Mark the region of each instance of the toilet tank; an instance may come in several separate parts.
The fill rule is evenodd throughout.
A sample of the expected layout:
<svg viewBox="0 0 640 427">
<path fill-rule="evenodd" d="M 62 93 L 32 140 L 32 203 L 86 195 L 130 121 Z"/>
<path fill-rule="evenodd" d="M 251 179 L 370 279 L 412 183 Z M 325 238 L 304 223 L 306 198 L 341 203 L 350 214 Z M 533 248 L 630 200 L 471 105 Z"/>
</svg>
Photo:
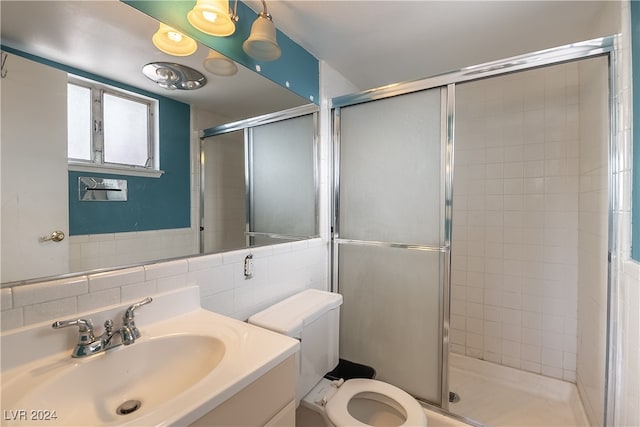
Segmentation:
<svg viewBox="0 0 640 427">
<path fill-rule="evenodd" d="M 296 401 L 297 404 L 323 377 L 327 373 L 334 369 L 338 363 L 339 321 L 339 308 L 343 300 L 342 295 L 335 293 L 310 289 L 294 295 L 250 317 L 247 322 L 300 340 L 301 348 L 298 356 L 299 372 Z"/>
</svg>

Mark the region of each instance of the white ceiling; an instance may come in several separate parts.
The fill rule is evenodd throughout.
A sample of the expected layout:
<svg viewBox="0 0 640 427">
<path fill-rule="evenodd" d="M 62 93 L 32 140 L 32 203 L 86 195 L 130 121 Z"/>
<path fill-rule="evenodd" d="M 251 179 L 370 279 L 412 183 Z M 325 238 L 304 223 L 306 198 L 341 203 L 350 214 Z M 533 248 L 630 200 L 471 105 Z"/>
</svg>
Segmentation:
<svg viewBox="0 0 640 427">
<path fill-rule="evenodd" d="M 397 82 L 432 76 L 469 66 L 584 40 L 601 35 L 592 27 L 598 15 L 616 2 L 598 1 L 429 1 L 421 0 L 405 1 L 282 0 L 268 2 L 268 7 L 278 28 L 318 58 L 325 61 L 362 90 Z M 247 2 L 254 10 L 261 10 L 259 1 L 252 0 Z"/>
<path fill-rule="evenodd" d="M 593 25 L 599 14 L 606 13 L 613 2 L 597 1 L 413 1 L 273 0 L 266 3 L 277 27 L 319 59 L 325 62 L 362 90 L 394 82 L 416 79 L 458 69 L 467 66 L 603 35 Z M 307 102 L 243 67 L 235 77 L 220 77 L 206 74 L 209 81 L 204 89 L 196 91 L 165 91 L 141 75 L 140 69 L 146 63 L 154 61 L 180 62 L 204 72 L 201 62 L 208 53 L 203 45 L 190 57 L 178 58 L 165 55 L 153 47 L 150 40 L 157 27 L 157 22 L 117 0 L 97 1 L 2 1 L 0 5 L 2 42 L 6 45 L 190 103 L 196 104 L 234 120 L 280 110 Z M 252 0 L 245 2 L 256 11 L 263 10 L 260 1 Z"/>
</svg>

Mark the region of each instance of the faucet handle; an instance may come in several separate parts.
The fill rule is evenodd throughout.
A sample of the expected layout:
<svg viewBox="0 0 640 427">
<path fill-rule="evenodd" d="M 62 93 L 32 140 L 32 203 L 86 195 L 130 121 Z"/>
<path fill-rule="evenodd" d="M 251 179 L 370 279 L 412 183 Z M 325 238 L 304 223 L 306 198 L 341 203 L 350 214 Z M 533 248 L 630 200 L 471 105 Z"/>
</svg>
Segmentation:
<svg viewBox="0 0 640 427">
<path fill-rule="evenodd" d="M 140 337 L 140 333 L 134 322 L 135 310 L 141 306 L 152 302 L 152 297 L 148 297 L 128 307 L 123 316 L 123 325 L 128 328 L 130 333 L 134 340 Z"/>
<path fill-rule="evenodd" d="M 57 321 L 52 324 L 52 328 L 57 329 L 63 328 L 71 326 L 78 326 L 80 335 L 78 343 L 79 345 L 91 343 L 95 341 L 93 326 L 90 320 L 82 319 L 77 319 L 75 320 Z"/>
<path fill-rule="evenodd" d="M 152 302 L 152 297 L 148 297 L 128 307 L 123 316 L 123 320 L 125 323 L 134 319 L 134 311 L 141 306 Z"/>
</svg>

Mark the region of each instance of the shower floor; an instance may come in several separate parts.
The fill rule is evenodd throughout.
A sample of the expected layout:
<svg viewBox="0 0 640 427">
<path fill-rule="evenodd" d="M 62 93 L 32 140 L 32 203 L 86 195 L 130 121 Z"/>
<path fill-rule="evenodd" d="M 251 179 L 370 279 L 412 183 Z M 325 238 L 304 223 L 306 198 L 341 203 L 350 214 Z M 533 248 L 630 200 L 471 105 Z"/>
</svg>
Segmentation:
<svg viewBox="0 0 640 427">
<path fill-rule="evenodd" d="M 575 384 L 542 376 L 452 353 L 449 357 L 449 389 L 459 395 L 460 401 L 456 403 L 450 403 L 448 408 L 451 412 L 493 427 L 535 426 L 542 427 L 554 426 L 573 427 L 589 425 Z"/>
</svg>

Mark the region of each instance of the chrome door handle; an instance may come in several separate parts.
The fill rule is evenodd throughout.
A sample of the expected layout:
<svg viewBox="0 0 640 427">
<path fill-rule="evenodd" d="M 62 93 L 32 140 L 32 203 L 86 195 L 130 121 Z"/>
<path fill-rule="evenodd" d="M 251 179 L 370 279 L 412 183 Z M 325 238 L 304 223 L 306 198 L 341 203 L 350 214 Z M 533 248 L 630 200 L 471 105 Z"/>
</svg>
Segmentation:
<svg viewBox="0 0 640 427">
<path fill-rule="evenodd" d="M 63 231 L 57 230 L 53 232 L 52 232 L 50 236 L 45 236 L 38 239 L 42 242 L 49 241 L 58 242 L 62 241 L 65 237 L 65 235 Z"/>
</svg>

